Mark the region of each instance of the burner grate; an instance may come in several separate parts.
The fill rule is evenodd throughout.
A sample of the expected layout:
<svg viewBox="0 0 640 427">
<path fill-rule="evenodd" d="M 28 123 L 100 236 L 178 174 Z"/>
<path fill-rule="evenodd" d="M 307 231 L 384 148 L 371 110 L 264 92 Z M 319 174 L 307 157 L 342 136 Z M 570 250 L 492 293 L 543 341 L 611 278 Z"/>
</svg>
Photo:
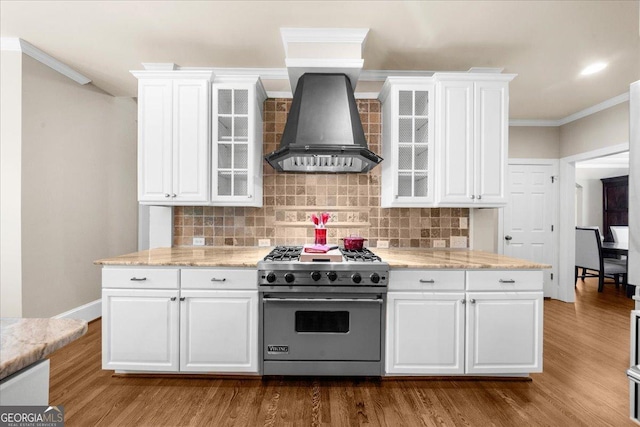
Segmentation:
<svg viewBox="0 0 640 427">
<path fill-rule="evenodd" d="M 303 248 L 302 246 L 277 246 L 267 255 L 265 256 L 264 261 L 297 261 L 299 258 Z"/>
<path fill-rule="evenodd" d="M 346 261 L 351 262 L 380 262 L 383 260 L 368 249 L 364 248 L 360 250 L 349 250 L 340 248 L 341 251 Z"/>
</svg>

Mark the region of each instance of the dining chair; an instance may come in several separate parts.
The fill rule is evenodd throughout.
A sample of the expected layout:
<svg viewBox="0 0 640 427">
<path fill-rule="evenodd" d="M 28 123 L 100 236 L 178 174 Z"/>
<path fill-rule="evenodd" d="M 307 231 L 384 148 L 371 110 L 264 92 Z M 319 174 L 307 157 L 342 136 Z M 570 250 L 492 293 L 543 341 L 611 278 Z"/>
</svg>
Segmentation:
<svg viewBox="0 0 640 427">
<path fill-rule="evenodd" d="M 629 240 L 629 227 L 627 226 L 610 226 L 610 229 L 612 233 L 614 241 L 618 243 L 624 243 L 628 244 Z"/>
<path fill-rule="evenodd" d="M 603 257 L 602 245 L 598 229 L 594 228 L 588 228 L 576 227 L 576 242 L 575 281 L 577 282 L 579 275 L 583 281 L 585 277 L 598 277 L 598 292 L 602 292 L 604 287 L 604 281 L 605 277 L 610 277 L 614 279 L 617 288 L 621 282 L 626 288 L 627 282 L 627 269 L 625 264 L 615 262 Z M 582 268 L 582 275 L 579 274 L 579 268 Z M 597 272 L 591 273 L 587 271 Z"/>
</svg>

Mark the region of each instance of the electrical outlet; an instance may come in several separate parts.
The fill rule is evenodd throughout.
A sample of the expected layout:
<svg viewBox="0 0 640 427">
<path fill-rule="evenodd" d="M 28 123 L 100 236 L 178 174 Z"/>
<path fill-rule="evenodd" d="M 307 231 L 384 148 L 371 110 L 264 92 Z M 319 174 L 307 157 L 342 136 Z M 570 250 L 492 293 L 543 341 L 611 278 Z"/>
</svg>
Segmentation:
<svg viewBox="0 0 640 427">
<path fill-rule="evenodd" d="M 378 240 L 377 243 L 377 248 L 389 248 L 389 241 L 387 240 Z"/>
<path fill-rule="evenodd" d="M 193 245 L 196 246 L 204 246 L 205 244 L 205 238 L 203 237 L 193 237 Z"/>
<path fill-rule="evenodd" d="M 446 243 L 445 240 L 433 240 L 433 247 L 436 248 L 444 248 L 446 247 Z"/>
<path fill-rule="evenodd" d="M 467 229 L 468 227 L 468 218 L 464 217 L 459 219 L 459 227 L 462 229 Z"/>
<path fill-rule="evenodd" d="M 451 248 L 466 248 L 467 246 L 467 237 L 463 236 L 451 236 L 450 238 L 450 242 Z"/>
<path fill-rule="evenodd" d="M 259 239 L 258 242 L 258 246 L 261 247 L 267 247 L 271 246 L 270 239 Z"/>
</svg>

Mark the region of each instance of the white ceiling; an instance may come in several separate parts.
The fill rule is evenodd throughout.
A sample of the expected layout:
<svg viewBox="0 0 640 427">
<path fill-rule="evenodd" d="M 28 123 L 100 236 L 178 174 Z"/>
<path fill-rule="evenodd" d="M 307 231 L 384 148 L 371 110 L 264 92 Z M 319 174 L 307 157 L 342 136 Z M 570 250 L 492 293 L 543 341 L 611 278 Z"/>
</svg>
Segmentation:
<svg viewBox="0 0 640 427">
<path fill-rule="evenodd" d="M 142 68 L 142 62 L 173 62 L 184 67 L 235 67 L 284 68 L 285 56 L 279 29 L 283 27 L 370 28 L 363 56 L 365 70 L 465 71 L 471 67 L 502 67 L 504 72 L 519 74 L 511 84 L 511 119 L 557 120 L 628 91 L 629 83 L 640 79 L 640 20 L 639 1 L 379 1 L 235 1 L 231 2 L 193 1 L 2 1 L 0 5 L 0 36 L 21 38 L 89 77 L 96 86 L 116 96 L 136 96 L 136 80 L 128 71 Z M 595 61 L 605 61 L 610 64 L 604 71 L 589 77 L 579 76 L 581 69 Z M 281 82 L 266 82 L 267 89 L 287 89 Z M 359 82 L 358 90 L 371 91 L 371 82 Z"/>
</svg>

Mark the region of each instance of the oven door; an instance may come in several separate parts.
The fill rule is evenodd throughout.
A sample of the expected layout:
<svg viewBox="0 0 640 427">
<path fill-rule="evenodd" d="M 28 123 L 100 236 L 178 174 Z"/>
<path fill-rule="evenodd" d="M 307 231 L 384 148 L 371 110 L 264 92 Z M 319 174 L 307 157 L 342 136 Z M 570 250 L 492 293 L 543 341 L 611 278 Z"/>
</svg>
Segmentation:
<svg viewBox="0 0 640 427">
<path fill-rule="evenodd" d="M 263 357 L 265 361 L 273 360 L 304 361 L 381 361 L 381 330 L 383 299 L 379 297 L 347 297 L 333 298 L 300 296 L 284 297 L 280 294 L 275 297 L 263 296 Z"/>
</svg>

